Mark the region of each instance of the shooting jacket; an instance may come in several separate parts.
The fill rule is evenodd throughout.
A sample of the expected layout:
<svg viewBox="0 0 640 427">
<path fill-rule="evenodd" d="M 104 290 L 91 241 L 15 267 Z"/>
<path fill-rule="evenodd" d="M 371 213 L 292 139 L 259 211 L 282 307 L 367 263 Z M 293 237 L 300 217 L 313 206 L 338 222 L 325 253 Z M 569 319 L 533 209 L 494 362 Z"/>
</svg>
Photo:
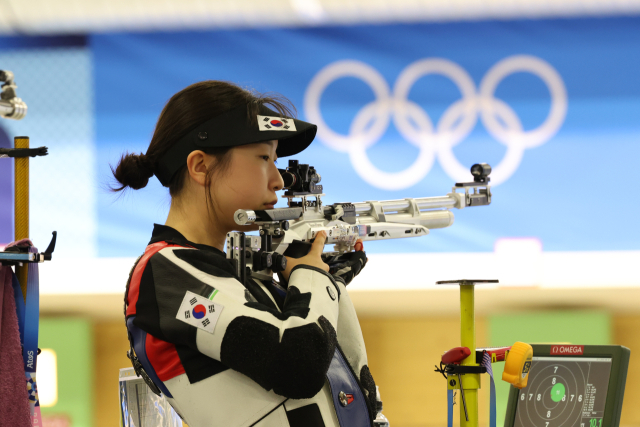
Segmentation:
<svg viewBox="0 0 640 427">
<path fill-rule="evenodd" d="M 190 242 L 173 228 L 156 224 L 149 245 L 131 270 L 125 297 L 125 314 L 130 340 L 146 372 L 189 426 L 260 427 L 369 427 L 375 417 L 375 384 L 368 368 L 364 342 L 356 314 L 343 282 L 323 271 L 310 266 L 298 266 L 292 270 L 286 291 L 268 280 L 247 279 L 247 283 L 240 283 L 224 253 L 215 248 Z"/>
</svg>

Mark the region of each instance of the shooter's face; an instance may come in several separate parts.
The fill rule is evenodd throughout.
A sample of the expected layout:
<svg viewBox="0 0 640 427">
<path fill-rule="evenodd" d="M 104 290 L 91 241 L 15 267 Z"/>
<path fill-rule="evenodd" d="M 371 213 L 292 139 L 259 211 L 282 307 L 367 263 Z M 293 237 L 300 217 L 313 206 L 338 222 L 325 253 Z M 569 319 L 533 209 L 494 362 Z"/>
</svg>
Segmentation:
<svg viewBox="0 0 640 427">
<path fill-rule="evenodd" d="M 217 220 L 230 230 L 243 230 L 258 229 L 254 226 L 243 228 L 234 223 L 233 216 L 236 210 L 241 209 L 260 210 L 273 208 L 278 200 L 276 192 L 282 189 L 284 184 L 275 164 L 278 141 L 273 140 L 267 142 L 250 144 L 233 148 L 230 153 L 231 157 L 228 169 L 211 183 L 210 191 L 215 208 Z"/>
</svg>

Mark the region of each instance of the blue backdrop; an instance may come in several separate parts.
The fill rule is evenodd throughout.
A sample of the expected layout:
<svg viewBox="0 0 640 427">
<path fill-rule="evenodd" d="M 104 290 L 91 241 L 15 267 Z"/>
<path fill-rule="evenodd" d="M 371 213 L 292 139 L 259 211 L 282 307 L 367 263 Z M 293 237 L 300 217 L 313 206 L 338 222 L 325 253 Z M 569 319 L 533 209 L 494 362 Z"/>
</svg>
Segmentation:
<svg viewBox="0 0 640 427">
<path fill-rule="evenodd" d="M 464 175 L 464 169 L 479 161 L 491 163 L 496 173 L 493 205 L 456 212 L 456 224 L 448 229 L 433 231 L 430 237 L 370 244 L 367 249 L 372 252 L 431 251 L 492 251 L 495 240 L 502 237 L 538 237 L 547 251 L 621 250 L 640 249 L 640 233 L 633 190 L 640 151 L 640 18 L 504 21 L 427 24 L 134 34 L 89 35 L 94 81 L 97 210 L 95 242 L 99 256 L 132 256 L 140 254 L 151 233 L 152 222 L 164 222 L 169 204 L 168 193 L 154 179 L 148 188 L 116 198 L 103 188 L 109 177 L 109 163 L 115 164 L 123 151 L 145 152 L 160 111 L 170 96 L 191 83 L 207 79 L 228 80 L 260 91 L 277 91 L 293 101 L 302 119 L 325 122 L 315 143 L 296 158 L 317 167 L 322 175 L 328 202 L 374 200 L 443 195 Z"/>
</svg>

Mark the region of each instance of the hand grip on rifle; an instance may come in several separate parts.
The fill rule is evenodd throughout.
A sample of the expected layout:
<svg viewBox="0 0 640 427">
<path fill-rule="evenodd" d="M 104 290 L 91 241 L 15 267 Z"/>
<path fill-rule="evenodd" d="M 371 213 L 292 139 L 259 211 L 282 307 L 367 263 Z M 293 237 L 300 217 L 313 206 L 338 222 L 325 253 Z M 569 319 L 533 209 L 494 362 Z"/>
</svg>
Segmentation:
<svg viewBox="0 0 640 427">
<path fill-rule="evenodd" d="M 350 252 L 338 255 L 322 253 L 321 256 L 322 261 L 329 266 L 329 273 L 333 275 L 337 275 L 343 278 L 346 284 L 349 284 L 354 277 L 357 276 L 367 263 L 366 255 L 363 250 L 362 240 L 358 240 L 356 244 L 356 252 Z M 285 256 L 296 259 L 301 258 L 308 254 L 312 247 L 312 243 L 304 242 L 295 239 L 287 248 L 284 253 Z"/>
<path fill-rule="evenodd" d="M 326 238 L 326 233 L 323 231 L 318 233 L 307 254 L 299 258 L 287 258 L 287 268 L 282 272 L 282 276 L 288 281 L 291 272 L 296 265 L 307 265 L 329 272 L 329 266 L 323 261 L 321 256 L 323 251 Z"/>
</svg>

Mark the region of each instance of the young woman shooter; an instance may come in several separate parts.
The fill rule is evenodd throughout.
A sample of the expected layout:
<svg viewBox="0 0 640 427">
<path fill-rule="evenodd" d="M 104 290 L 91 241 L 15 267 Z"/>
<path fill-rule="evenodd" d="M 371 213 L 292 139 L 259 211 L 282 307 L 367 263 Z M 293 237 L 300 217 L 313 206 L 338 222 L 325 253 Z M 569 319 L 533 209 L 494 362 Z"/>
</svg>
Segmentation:
<svg viewBox="0 0 640 427">
<path fill-rule="evenodd" d="M 190 86 L 171 97 L 160 116 L 146 155 L 123 155 L 113 174 L 123 188 L 142 189 L 153 174 L 169 189 L 172 199 L 166 225 L 155 225 L 148 247 L 136 263 L 126 286 L 125 313 L 133 364 L 153 388 L 159 389 L 190 427 L 220 426 L 369 427 L 375 417 L 376 387 L 367 365 L 366 351 L 357 316 L 344 286 L 365 265 L 365 252 L 356 252 L 348 268 L 340 268 L 340 276 L 332 275 L 321 257 L 326 234 L 318 235 L 309 254 L 299 259 L 290 258 L 283 275 L 287 284 L 250 279 L 240 284 L 223 252 L 227 232 L 251 230 L 236 225 L 232 214 L 238 209 L 272 209 L 277 202 L 277 192 L 285 185 L 275 165 L 276 158 L 296 154 L 305 149 L 314 139 L 317 126 L 291 118 L 291 112 L 279 98 L 258 96 L 227 82 L 207 81 Z"/>
</svg>

